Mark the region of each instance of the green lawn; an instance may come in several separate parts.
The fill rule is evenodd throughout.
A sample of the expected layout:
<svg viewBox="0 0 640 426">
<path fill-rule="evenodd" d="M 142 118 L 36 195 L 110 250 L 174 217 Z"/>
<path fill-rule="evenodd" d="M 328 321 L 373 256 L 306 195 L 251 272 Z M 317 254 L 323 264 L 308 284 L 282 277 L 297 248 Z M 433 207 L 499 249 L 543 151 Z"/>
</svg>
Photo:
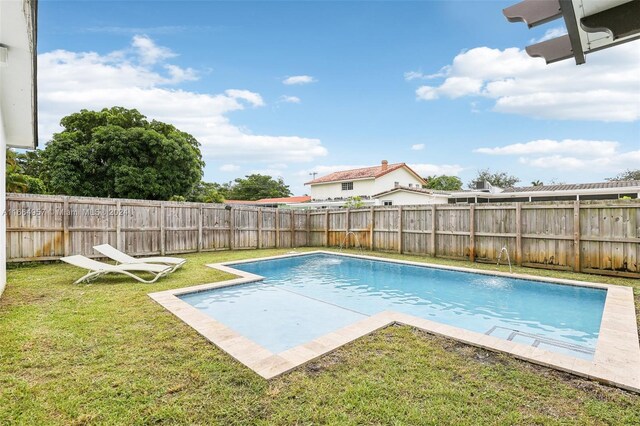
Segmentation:
<svg viewBox="0 0 640 426">
<path fill-rule="evenodd" d="M 21 266 L 10 270 L 8 287 L 0 302 L 0 425 L 11 424 L 266 424 L 640 424 L 640 396 L 434 336 L 408 327 L 391 327 L 361 339 L 305 367 L 269 382 L 230 358 L 147 296 L 149 292 L 228 279 L 232 276 L 204 267 L 208 263 L 280 254 L 289 250 L 261 250 L 186 255 L 190 261 L 184 268 L 151 286 L 116 277 L 105 277 L 89 285 L 71 285 L 83 272 L 63 264 Z M 603 277 L 515 268 L 519 272 L 635 286 L 636 306 L 640 305 L 640 284 L 637 280 Z M 457 265 L 472 266 L 465 262 L 394 255 L 383 256 Z M 479 268 L 494 269 L 496 265 L 474 265 Z"/>
</svg>

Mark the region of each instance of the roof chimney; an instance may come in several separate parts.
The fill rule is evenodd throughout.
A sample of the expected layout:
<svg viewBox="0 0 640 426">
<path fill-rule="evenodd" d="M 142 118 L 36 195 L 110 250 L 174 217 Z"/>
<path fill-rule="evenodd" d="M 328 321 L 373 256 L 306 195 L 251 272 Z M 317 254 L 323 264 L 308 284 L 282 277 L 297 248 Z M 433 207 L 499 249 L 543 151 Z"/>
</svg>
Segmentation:
<svg viewBox="0 0 640 426">
<path fill-rule="evenodd" d="M 381 169 L 382 171 L 386 171 L 388 167 L 388 161 L 386 160 L 382 160 L 381 165 Z"/>
</svg>

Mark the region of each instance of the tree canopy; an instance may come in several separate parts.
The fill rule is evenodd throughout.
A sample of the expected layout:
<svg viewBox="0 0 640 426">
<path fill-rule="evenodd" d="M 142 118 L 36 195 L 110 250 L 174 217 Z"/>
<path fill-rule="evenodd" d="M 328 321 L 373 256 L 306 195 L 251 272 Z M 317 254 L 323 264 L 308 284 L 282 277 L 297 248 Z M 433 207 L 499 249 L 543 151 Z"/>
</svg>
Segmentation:
<svg viewBox="0 0 640 426">
<path fill-rule="evenodd" d="M 192 191 L 186 198 L 187 201 L 195 202 L 208 203 L 220 203 L 224 202 L 225 198 L 226 191 L 224 191 L 224 186 L 217 183 L 200 182 Z"/>
<path fill-rule="evenodd" d="M 633 170 L 629 169 L 611 178 L 606 178 L 607 181 L 617 181 L 636 180 L 640 180 L 640 169 Z"/>
<path fill-rule="evenodd" d="M 496 186 L 502 188 L 506 188 L 511 187 L 521 180 L 517 177 L 509 174 L 505 172 L 493 172 L 489 169 L 485 169 L 481 170 L 478 170 L 475 178 L 468 183 L 468 187 L 472 189 L 476 188 L 477 184 L 484 181 L 489 182 L 492 186 Z"/>
<path fill-rule="evenodd" d="M 193 136 L 177 129 L 172 125 L 153 120 L 149 122 L 146 117 L 134 109 L 114 107 L 97 111 L 82 110 L 61 119 L 63 131 L 55 134 L 43 152 L 42 167 L 49 189 L 52 193 L 69 195 L 167 200 L 173 196 L 186 197 L 200 181 L 204 164 L 198 142 Z"/>
<path fill-rule="evenodd" d="M 252 174 L 242 178 L 238 178 L 231 184 L 225 197 L 227 199 L 252 201 L 264 198 L 273 198 L 288 197 L 292 195 L 288 185 L 285 184 L 282 178 L 275 179 L 268 175 Z"/>
<path fill-rule="evenodd" d="M 28 173 L 20 159 L 24 154 L 18 154 L 10 149 L 6 149 L 6 165 L 5 174 L 6 178 L 5 189 L 7 192 L 28 193 L 34 193 L 39 194 L 46 193 L 46 187 L 41 179 Z"/>
<path fill-rule="evenodd" d="M 434 175 L 423 178 L 428 183 L 423 187 L 430 189 L 436 190 L 451 191 L 461 190 L 463 185 L 462 181 L 459 177 L 455 176 L 441 175 Z"/>
</svg>

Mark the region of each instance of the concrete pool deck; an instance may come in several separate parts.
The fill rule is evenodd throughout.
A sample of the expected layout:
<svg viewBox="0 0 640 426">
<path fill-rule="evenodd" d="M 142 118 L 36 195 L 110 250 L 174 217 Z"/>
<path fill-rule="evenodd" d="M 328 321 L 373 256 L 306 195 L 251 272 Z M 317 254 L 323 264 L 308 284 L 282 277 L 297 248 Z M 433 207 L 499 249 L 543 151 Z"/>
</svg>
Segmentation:
<svg viewBox="0 0 640 426">
<path fill-rule="evenodd" d="M 222 350 L 266 379 L 271 379 L 307 363 L 359 338 L 382 328 L 395 324 L 409 325 L 432 334 L 454 339 L 464 343 L 490 350 L 508 353 L 520 359 L 598 381 L 640 394 L 640 347 L 634 302 L 633 289 L 629 287 L 492 271 L 485 271 L 468 268 L 444 266 L 412 261 L 387 259 L 373 256 L 346 254 L 319 250 L 314 251 L 212 264 L 208 266 L 240 277 L 230 280 L 152 293 L 149 296 Z M 179 298 L 180 295 L 260 281 L 263 277 L 232 268 L 237 264 L 296 256 L 304 256 L 318 253 L 441 269 L 568 285 L 606 289 L 607 293 L 596 349 L 592 360 L 585 360 L 535 347 L 393 311 L 381 312 L 303 344 L 279 353 L 274 353 L 240 334 Z"/>
</svg>

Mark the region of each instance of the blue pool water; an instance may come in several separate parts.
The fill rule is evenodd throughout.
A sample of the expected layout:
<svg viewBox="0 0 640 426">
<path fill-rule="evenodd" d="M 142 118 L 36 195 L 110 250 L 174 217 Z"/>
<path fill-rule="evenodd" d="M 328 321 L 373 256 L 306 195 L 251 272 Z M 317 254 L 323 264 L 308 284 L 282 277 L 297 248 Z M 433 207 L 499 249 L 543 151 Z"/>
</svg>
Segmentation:
<svg viewBox="0 0 640 426">
<path fill-rule="evenodd" d="M 286 350 L 385 310 L 391 310 L 474 331 L 586 359 L 591 359 L 597 341 L 607 290 L 515 279 L 325 254 L 311 254 L 300 256 L 230 265 L 234 268 L 266 277 L 263 281 L 179 296 L 183 300 L 275 353 Z"/>
</svg>

